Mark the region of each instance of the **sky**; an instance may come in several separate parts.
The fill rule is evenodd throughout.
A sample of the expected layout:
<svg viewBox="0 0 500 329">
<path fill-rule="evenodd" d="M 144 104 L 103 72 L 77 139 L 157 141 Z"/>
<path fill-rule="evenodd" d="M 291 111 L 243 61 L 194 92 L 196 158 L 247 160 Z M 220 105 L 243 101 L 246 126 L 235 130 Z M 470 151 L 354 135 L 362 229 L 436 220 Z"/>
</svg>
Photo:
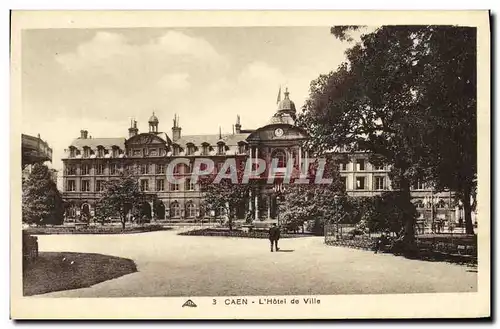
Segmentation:
<svg viewBox="0 0 500 329">
<path fill-rule="evenodd" d="M 136 118 L 140 133 L 148 130 L 148 119 L 154 111 L 159 120 L 159 129 L 170 136 L 174 114 L 178 114 L 183 134 L 217 134 L 220 126 L 223 133 L 232 133 L 232 126 L 240 114 L 242 129 L 251 129 L 263 126 L 276 111 L 276 103 L 279 87 L 287 88 L 299 111 L 308 95 L 310 82 L 319 76 L 337 68 L 345 59 L 345 50 L 354 44 L 339 41 L 329 33 L 329 27 L 222 27 L 218 28 L 164 28 L 102 29 L 48 29 L 24 30 L 22 36 L 22 103 L 23 133 L 42 137 L 53 149 L 53 168 L 61 170 L 63 152 L 79 134 L 81 129 L 87 129 L 91 137 L 127 137 L 131 118 Z"/>
</svg>

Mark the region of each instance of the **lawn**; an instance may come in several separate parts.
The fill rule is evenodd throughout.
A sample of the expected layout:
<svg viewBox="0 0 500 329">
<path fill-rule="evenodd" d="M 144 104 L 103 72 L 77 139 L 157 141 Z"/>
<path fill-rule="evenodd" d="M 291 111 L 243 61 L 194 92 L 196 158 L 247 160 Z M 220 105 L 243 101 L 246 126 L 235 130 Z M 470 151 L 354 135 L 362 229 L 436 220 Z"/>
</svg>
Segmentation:
<svg viewBox="0 0 500 329">
<path fill-rule="evenodd" d="M 23 295 L 28 296 L 58 291 L 89 287 L 98 283 L 119 277 L 131 273 L 138 272 L 135 263 L 129 259 L 90 253 L 58 252 L 41 252 L 36 260 L 32 263 L 25 266 L 23 273 Z"/>
</svg>

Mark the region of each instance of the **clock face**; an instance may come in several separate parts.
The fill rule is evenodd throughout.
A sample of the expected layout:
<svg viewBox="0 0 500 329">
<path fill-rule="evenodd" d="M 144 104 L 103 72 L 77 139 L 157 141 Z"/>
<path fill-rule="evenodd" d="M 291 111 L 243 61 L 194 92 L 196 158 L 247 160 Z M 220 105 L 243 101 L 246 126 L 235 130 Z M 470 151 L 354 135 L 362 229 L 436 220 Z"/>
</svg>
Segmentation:
<svg viewBox="0 0 500 329">
<path fill-rule="evenodd" d="M 275 136 L 279 137 L 283 136 L 283 129 L 279 128 L 278 127 L 275 131 Z"/>
</svg>

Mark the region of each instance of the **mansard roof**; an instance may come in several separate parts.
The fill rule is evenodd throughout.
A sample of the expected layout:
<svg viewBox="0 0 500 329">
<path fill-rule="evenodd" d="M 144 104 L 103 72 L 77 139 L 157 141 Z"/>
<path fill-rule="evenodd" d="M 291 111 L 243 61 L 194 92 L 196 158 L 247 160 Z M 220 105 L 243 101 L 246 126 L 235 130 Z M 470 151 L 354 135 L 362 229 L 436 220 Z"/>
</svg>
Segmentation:
<svg viewBox="0 0 500 329">
<path fill-rule="evenodd" d="M 181 136 L 181 138 L 175 141 L 175 144 L 182 145 L 186 145 L 189 143 L 193 144 L 196 146 L 201 146 L 204 144 L 208 144 L 213 146 L 218 144 L 217 143 L 221 141 L 219 134 L 214 134 L 212 135 L 187 135 Z M 248 133 L 242 133 L 240 134 L 231 134 L 222 136 L 222 140 L 226 145 L 231 146 L 236 146 L 240 141 L 245 141 L 250 134 Z"/>
<path fill-rule="evenodd" d="M 121 150 L 125 148 L 125 138 L 89 138 L 81 139 L 83 138 L 78 138 L 72 141 L 70 146 L 75 147 L 79 149 L 83 149 L 84 147 L 88 147 L 92 149 L 97 149 L 98 146 L 102 146 L 105 148 L 110 149 L 114 146 L 118 146 Z"/>
</svg>

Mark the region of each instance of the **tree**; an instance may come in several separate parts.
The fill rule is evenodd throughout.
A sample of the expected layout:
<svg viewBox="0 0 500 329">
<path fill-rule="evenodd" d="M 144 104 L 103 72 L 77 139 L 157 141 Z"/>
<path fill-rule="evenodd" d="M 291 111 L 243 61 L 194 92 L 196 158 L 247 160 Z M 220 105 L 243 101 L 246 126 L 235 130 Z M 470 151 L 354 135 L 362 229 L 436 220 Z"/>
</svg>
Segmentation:
<svg viewBox="0 0 500 329">
<path fill-rule="evenodd" d="M 140 191 L 137 179 L 135 175 L 123 172 L 119 178 L 107 182 L 104 190 L 97 204 L 99 216 L 103 217 L 118 216 L 124 230 L 126 224 L 127 214 L 131 211 L 138 213 L 141 206 L 147 199 L 145 194 Z"/>
<path fill-rule="evenodd" d="M 475 207 L 475 196 L 477 185 L 477 98 L 476 94 L 477 88 L 476 67 L 477 63 L 476 48 L 476 28 L 443 26 L 438 28 L 432 27 L 423 31 L 422 55 L 418 63 L 423 73 L 418 81 L 420 98 L 419 102 L 423 111 L 423 122 L 428 128 L 426 142 L 429 149 L 428 158 L 429 167 L 428 176 L 437 190 L 450 189 L 456 192 L 455 196 L 464 206 L 466 233 L 474 234 L 471 213 Z"/>
<path fill-rule="evenodd" d="M 56 183 L 52 180 L 52 176 L 49 168 L 45 165 L 36 163 L 33 166 L 32 170 L 27 180 L 23 182 L 22 210 L 23 222 L 31 224 L 43 225 L 50 224 L 59 225 L 63 223 L 64 219 L 64 204 L 60 193 L 57 188 Z"/>
<path fill-rule="evenodd" d="M 455 196 L 464 206 L 466 233 L 473 234 L 471 214 L 476 205 L 477 173 L 477 119 L 476 115 L 477 105 L 477 71 L 476 28 L 451 26 L 419 26 L 417 27 L 383 27 L 373 34 L 383 36 L 390 43 L 398 43 L 397 37 L 404 35 L 413 42 L 406 51 L 406 55 L 412 66 L 410 82 L 412 101 L 415 106 L 413 126 L 408 135 L 417 147 L 419 159 L 413 162 L 420 162 L 420 179 L 429 183 L 438 191 L 449 189 L 456 192 Z M 349 33 L 359 28 L 351 26 L 333 27 L 331 33 L 342 40 L 349 40 Z"/>
<path fill-rule="evenodd" d="M 343 196 L 345 193 L 345 189 L 341 182 L 334 160 L 325 158 L 326 162 L 324 168 L 324 172 L 322 176 L 325 179 L 331 179 L 331 183 L 327 184 L 317 184 L 314 179 L 318 170 L 319 164 L 318 160 L 312 163 L 308 171 L 309 184 L 295 184 L 298 177 L 292 178 L 290 184 L 287 184 L 285 190 L 281 195 L 283 200 L 279 205 L 280 218 L 286 224 L 301 226 L 305 221 L 314 220 L 313 228 L 314 234 L 323 234 L 323 228 L 325 223 L 330 223 L 340 221 L 340 205 L 334 202 L 336 196 Z"/>
<path fill-rule="evenodd" d="M 362 43 L 356 45 L 347 51 L 348 63 L 344 63 L 335 71 L 327 75 L 323 75 L 311 83 L 311 93 L 299 122 L 307 128 L 310 133 L 313 145 L 320 151 L 342 145 L 349 151 L 365 150 L 377 155 L 380 162 L 391 166 L 391 179 L 398 188 L 406 203 L 410 203 L 410 185 L 417 177 L 419 163 L 414 161 L 420 155 L 414 136 L 418 136 L 418 131 L 414 131 L 418 117 L 415 116 L 417 105 L 413 93 L 414 80 L 418 73 L 414 69 L 411 49 L 414 43 L 410 29 L 387 27 L 363 36 Z M 403 238 L 410 249 L 414 246 L 414 219 L 409 212 L 406 216 Z"/>
<path fill-rule="evenodd" d="M 233 222 L 236 216 L 236 208 L 241 206 L 248 199 L 250 190 L 250 184 L 234 183 L 228 179 L 223 179 L 218 183 L 213 183 L 216 176 L 215 174 L 211 175 L 204 175 L 199 178 L 199 182 L 204 195 L 204 211 L 209 211 L 220 212 L 223 208 L 228 217 L 229 230 L 232 230 L 233 226 Z"/>
</svg>

